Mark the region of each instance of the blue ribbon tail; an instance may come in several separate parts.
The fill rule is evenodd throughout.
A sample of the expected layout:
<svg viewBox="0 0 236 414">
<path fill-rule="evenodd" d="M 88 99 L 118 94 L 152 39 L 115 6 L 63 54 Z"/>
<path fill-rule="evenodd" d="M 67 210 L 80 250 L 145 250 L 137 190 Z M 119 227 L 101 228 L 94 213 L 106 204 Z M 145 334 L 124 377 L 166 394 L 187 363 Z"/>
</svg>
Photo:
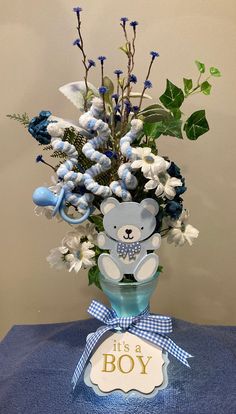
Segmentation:
<svg viewBox="0 0 236 414">
<path fill-rule="evenodd" d="M 190 368 L 190 366 L 187 360 L 187 358 L 193 357 L 192 355 L 188 353 L 173 342 L 170 338 L 166 336 L 161 334 L 144 331 L 135 327 L 133 327 L 128 329 L 129 332 L 140 337 L 149 341 L 153 344 L 158 346 L 174 356 L 177 359 L 185 365 Z"/>
<path fill-rule="evenodd" d="M 86 345 L 82 355 L 76 367 L 71 381 L 73 389 L 74 390 L 80 377 L 87 362 L 92 351 L 96 345 L 99 340 L 107 331 L 112 329 L 112 327 L 106 326 L 104 326 L 94 333 L 89 335 L 86 341 Z"/>
</svg>

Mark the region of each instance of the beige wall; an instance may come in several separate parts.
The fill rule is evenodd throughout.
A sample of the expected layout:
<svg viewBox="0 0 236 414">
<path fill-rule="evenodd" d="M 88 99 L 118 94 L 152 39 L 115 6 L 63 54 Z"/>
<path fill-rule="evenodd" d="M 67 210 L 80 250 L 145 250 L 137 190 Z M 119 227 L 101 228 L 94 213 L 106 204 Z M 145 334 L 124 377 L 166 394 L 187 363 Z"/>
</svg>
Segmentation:
<svg viewBox="0 0 236 414">
<path fill-rule="evenodd" d="M 200 237 L 193 247 L 174 248 L 163 242 L 160 257 L 165 270 L 152 301 L 152 310 L 194 322 L 214 324 L 232 324 L 236 322 L 235 307 L 235 290 L 236 286 L 235 267 L 235 207 L 236 203 L 235 158 L 236 141 L 235 129 L 236 17 L 236 0 L 195 0 L 89 1 L 81 0 L 80 4 L 83 8 L 83 23 L 86 30 L 86 46 L 89 56 L 95 58 L 100 54 L 108 56 L 106 67 L 109 76 L 115 67 L 125 66 L 122 54 L 116 49 L 122 42 L 118 21 L 121 16 L 126 15 L 139 21 L 138 36 L 137 67 L 136 73 L 139 77 L 146 66 L 145 55 L 152 49 L 160 51 L 161 57 L 156 65 L 151 77 L 155 87 L 152 92 L 154 97 L 161 94 L 167 77 L 179 84 L 183 76 L 197 76 L 193 61 L 197 59 L 220 68 L 225 76 L 215 80 L 211 97 L 197 96 L 188 100 L 185 111 L 189 113 L 200 107 L 206 107 L 211 131 L 196 142 L 165 137 L 160 139 L 160 150 L 180 164 L 187 179 L 188 191 L 185 197 L 185 204 L 191 211 L 191 221 L 200 231 Z M 86 308 L 93 297 L 102 298 L 102 294 L 88 286 L 85 272 L 77 275 L 51 270 L 44 259 L 50 248 L 58 245 L 68 226 L 35 217 L 31 197 L 34 188 L 49 181 L 50 171 L 34 162 L 35 156 L 41 152 L 26 131 L 17 124 L 6 119 L 4 114 L 27 111 L 32 117 L 42 109 L 50 109 L 55 114 L 70 118 L 78 116 L 75 109 L 57 90 L 60 85 L 83 78 L 78 49 L 72 48 L 71 43 L 76 36 L 75 17 L 70 9 L 77 3 L 67 0 L 48 1 L 16 0 L 12 2 L 1 0 L 1 150 L 0 154 L 1 204 L 1 250 L 0 333 L 4 334 L 13 324 L 69 321 L 87 317 Z M 95 71 L 91 80 L 97 84 L 99 73 Z"/>
</svg>

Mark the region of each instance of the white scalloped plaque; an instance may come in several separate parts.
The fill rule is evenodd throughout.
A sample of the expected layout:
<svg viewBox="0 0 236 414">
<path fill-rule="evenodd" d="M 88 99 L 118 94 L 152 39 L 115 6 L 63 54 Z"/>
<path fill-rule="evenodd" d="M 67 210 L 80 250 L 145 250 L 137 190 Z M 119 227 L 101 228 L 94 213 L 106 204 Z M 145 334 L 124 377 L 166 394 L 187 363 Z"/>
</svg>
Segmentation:
<svg viewBox="0 0 236 414">
<path fill-rule="evenodd" d="M 91 383 L 98 386 L 99 390 L 105 393 L 117 390 L 121 390 L 126 393 L 132 390 L 138 391 L 144 394 L 150 394 L 156 387 L 160 387 L 164 381 L 163 370 L 164 361 L 162 353 L 162 349 L 138 337 L 127 332 L 123 333 L 117 332 L 106 339 L 97 349 L 90 360 L 91 364 L 90 379 Z"/>
</svg>

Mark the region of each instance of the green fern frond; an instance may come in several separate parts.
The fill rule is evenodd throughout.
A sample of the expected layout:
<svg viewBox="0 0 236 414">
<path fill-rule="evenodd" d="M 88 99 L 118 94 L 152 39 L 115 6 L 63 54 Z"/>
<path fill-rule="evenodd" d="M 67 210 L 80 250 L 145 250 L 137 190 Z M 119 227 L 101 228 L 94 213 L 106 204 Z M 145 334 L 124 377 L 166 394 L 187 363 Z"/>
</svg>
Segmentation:
<svg viewBox="0 0 236 414">
<path fill-rule="evenodd" d="M 38 145 L 42 145 L 45 147 L 42 149 L 47 151 L 48 150 L 53 150 L 53 148 L 51 144 L 46 145 L 40 144 Z"/>
<path fill-rule="evenodd" d="M 53 158 L 62 158 L 66 160 L 67 155 L 63 152 L 59 151 L 54 151 L 50 156 Z"/>
<path fill-rule="evenodd" d="M 9 118 L 19 122 L 24 126 L 27 128 L 30 122 L 30 120 L 29 116 L 26 112 L 22 114 L 11 114 L 5 115 Z"/>
</svg>

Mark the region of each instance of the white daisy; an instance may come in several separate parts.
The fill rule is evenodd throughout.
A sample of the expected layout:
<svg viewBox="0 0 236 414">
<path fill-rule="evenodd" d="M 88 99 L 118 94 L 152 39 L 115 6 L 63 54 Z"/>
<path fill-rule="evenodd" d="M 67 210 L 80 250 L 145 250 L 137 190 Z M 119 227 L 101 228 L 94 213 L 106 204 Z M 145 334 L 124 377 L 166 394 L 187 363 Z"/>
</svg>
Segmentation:
<svg viewBox="0 0 236 414">
<path fill-rule="evenodd" d="M 84 225 L 79 225 L 73 228 L 73 231 L 67 233 L 62 242 L 62 244 L 66 244 L 67 240 L 71 238 L 76 237 L 80 239 L 86 237 L 88 241 L 93 242 L 91 243 L 97 244 L 97 238 L 98 232 L 97 232 L 94 224 L 89 222 L 88 222 Z"/>
<path fill-rule="evenodd" d="M 38 216 L 44 216 L 49 220 L 55 217 L 57 217 L 56 218 L 58 222 L 62 222 L 63 221 L 61 217 L 58 212 L 55 216 L 51 215 L 53 214 L 54 207 L 52 206 L 43 206 L 45 207 L 40 206 L 36 206 L 34 209 L 35 214 Z"/>
<path fill-rule="evenodd" d="M 68 267 L 67 263 L 65 262 L 64 255 L 68 250 L 67 248 L 62 246 L 63 247 L 59 247 L 51 249 L 50 252 L 49 256 L 46 259 L 49 263 L 51 267 L 55 267 L 57 270 L 64 269 Z"/>
<path fill-rule="evenodd" d="M 59 247 L 51 249 L 49 256 L 47 257 L 47 261 L 50 263 L 51 267 L 54 267 L 59 270 L 65 268 L 70 271 L 74 270 L 77 274 L 82 267 L 87 268 L 95 265 L 95 261 L 93 260 L 95 253 L 93 249 L 94 245 L 90 241 L 86 242 L 80 242 L 80 237 L 72 236 L 68 236 L 66 241 L 66 245 Z"/>
<path fill-rule="evenodd" d="M 49 190 L 53 192 L 55 194 L 60 194 L 62 188 L 64 184 L 63 181 L 58 181 L 58 179 L 54 177 L 56 176 L 51 176 L 51 180 L 53 185 L 49 187 Z"/>
<path fill-rule="evenodd" d="M 182 181 L 179 179 L 175 177 L 171 177 L 167 174 L 160 174 L 159 176 L 155 174 L 149 176 L 150 180 L 145 184 L 145 190 L 149 190 L 157 188 L 156 189 L 155 194 L 157 197 L 162 195 L 166 197 L 167 199 L 171 200 L 175 197 L 176 193 L 175 187 L 182 186 Z"/>
<path fill-rule="evenodd" d="M 187 211 L 183 211 L 183 212 L 178 220 L 173 220 L 166 218 L 165 222 L 168 226 L 172 227 L 169 231 L 167 237 L 167 242 L 176 244 L 174 245 L 177 246 L 181 246 L 185 244 L 185 242 L 188 242 L 191 247 L 193 243 L 193 240 L 197 238 L 199 234 L 199 231 L 195 228 L 192 225 L 188 224 L 189 212 Z"/>
<path fill-rule="evenodd" d="M 158 173 L 165 172 L 169 165 L 169 163 L 163 158 L 159 156 L 155 155 L 151 152 L 151 148 L 147 147 L 141 148 L 143 147 L 137 147 L 132 150 L 133 154 L 133 159 L 134 159 L 131 164 L 132 169 L 137 169 L 141 168 L 141 170 L 143 173 L 145 177 L 147 177 L 151 174 L 152 175 L 157 175 Z"/>
<path fill-rule="evenodd" d="M 77 273 L 82 267 L 86 268 L 91 267 L 95 265 L 95 261 L 93 259 L 94 255 L 95 257 L 95 252 L 91 249 L 95 246 L 90 242 L 86 242 L 80 243 L 78 239 L 75 236 L 70 242 L 70 249 L 68 249 L 68 253 L 64 256 L 69 265 L 69 272 L 73 270 Z"/>
</svg>

